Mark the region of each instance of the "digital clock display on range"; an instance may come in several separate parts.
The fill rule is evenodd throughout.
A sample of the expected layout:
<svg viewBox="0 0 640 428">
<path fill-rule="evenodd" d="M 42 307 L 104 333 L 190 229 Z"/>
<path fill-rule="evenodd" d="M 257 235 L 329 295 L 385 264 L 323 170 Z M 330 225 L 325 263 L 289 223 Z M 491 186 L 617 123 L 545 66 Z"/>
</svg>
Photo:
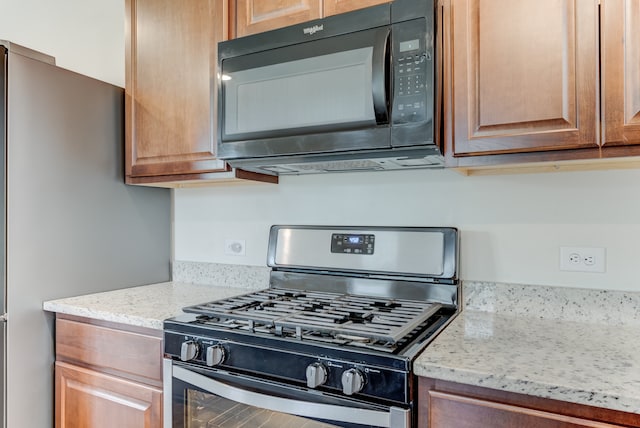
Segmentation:
<svg viewBox="0 0 640 428">
<path fill-rule="evenodd" d="M 363 236 L 359 235 L 350 235 L 346 237 L 346 241 L 350 244 L 360 244 L 364 242 Z"/>
<path fill-rule="evenodd" d="M 375 241 L 375 235 L 371 234 L 332 234 L 331 247 L 331 252 L 334 253 L 350 254 L 365 255 L 371 255 L 374 253 Z"/>
</svg>

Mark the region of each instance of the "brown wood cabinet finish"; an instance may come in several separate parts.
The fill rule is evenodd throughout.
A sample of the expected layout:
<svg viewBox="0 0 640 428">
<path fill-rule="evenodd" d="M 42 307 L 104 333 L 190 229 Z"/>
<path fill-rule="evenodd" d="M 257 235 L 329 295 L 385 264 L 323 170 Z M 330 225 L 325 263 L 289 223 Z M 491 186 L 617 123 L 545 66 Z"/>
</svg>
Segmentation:
<svg viewBox="0 0 640 428">
<path fill-rule="evenodd" d="M 633 0 L 609 0 L 601 2 L 601 69 L 602 91 L 602 145 L 607 146 L 614 146 L 636 144 L 640 144 L 640 38 L 638 38 L 638 28 L 640 28 L 640 2 Z"/>
<path fill-rule="evenodd" d="M 539 428 L 566 428 L 571 427 L 612 428 L 621 426 L 596 422 L 581 418 L 566 416 L 555 413 L 541 411 L 452 394 L 430 391 L 429 396 L 430 403 L 429 410 L 429 416 L 430 426 L 434 428 L 474 428 L 485 427 L 498 428 L 525 427 L 529 426 Z"/>
<path fill-rule="evenodd" d="M 158 428 L 162 426 L 162 415 L 161 411 L 162 397 L 162 389 L 143 385 L 62 362 L 56 362 L 55 382 L 56 388 L 56 405 L 57 413 L 55 428 Z"/>
<path fill-rule="evenodd" d="M 419 377 L 419 395 L 418 426 L 422 428 L 521 428 L 525 427 L 546 428 L 587 428 L 640 427 L 640 416 L 634 414 L 531 396 Z"/>
<path fill-rule="evenodd" d="M 323 10 L 324 16 L 328 16 L 347 12 L 367 7 L 389 2 L 391 0 L 324 0 Z"/>
<path fill-rule="evenodd" d="M 247 35 L 275 29 L 323 17 L 351 11 L 388 2 L 391 0 L 281 0 L 275 1 L 253 0 L 236 0 L 235 5 L 236 22 L 235 37 L 241 37 Z"/>
<path fill-rule="evenodd" d="M 225 163 L 216 159 L 215 114 L 215 99 L 211 100 L 210 91 L 211 77 L 216 75 L 217 42 L 226 38 L 228 15 L 226 0 L 191 0 L 187 3 L 168 0 L 126 0 L 126 89 L 125 93 L 126 123 L 126 177 L 172 176 L 178 174 L 194 174 L 228 170 Z"/>
<path fill-rule="evenodd" d="M 65 319 L 56 318 L 56 359 L 83 365 L 105 372 L 155 385 L 162 386 L 162 361 L 163 345 L 161 332 L 149 332 L 145 334 Z"/>
<path fill-rule="evenodd" d="M 58 314 L 56 320 L 55 414 L 55 428 L 149 427 L 157 428 L 162 426 L 162 332 L 145 328 L 129 326 Z"/>
<path fill-rule="evenodd" d="M 258 0 L 236 0 L 236 37 L 240 37 L 269 30 L 299 23 L 322 17 L 322 0 L 276 0 L 272 1 Z"/>
<path fill-rule="evenodd" d="M 598 110 L 597 105 L 598 75 L 598 1 L 510 0 L 443 0 L 442 25 L 445 135 L 449 157 L 586 148 L 598 148 Z"/>
</svg>

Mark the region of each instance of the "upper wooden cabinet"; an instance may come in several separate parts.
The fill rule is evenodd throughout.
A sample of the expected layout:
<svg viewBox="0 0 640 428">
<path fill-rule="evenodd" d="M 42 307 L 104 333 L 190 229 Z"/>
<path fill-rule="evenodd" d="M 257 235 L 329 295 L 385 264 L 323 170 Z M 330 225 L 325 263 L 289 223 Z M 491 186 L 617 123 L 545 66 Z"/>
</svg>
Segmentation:
<svg viewBox="0 0 640 428">
<path fill-rule="evenodd" d="M 443 12 L 444 74 L 445 94 L 444 101 L 445 117 L 451 150 L 454 156 L 541 151 L 558 149 L 598 147 L 597 75 L 598 67 L 598 0 L 567 1 L 547 0 L 452 0 L 446 3 Z"/>
<path fill-rule="evenodd" d="M 276 1 L 254 0 L 236 0 L 236 37 L 240 37 L 320 18 L 324 16 L 328 16 L 387 2 L 390 0 L 282 0 Z"/>
<path fill-rule="evenodd" d="M 640 3 L 636 0 L 607 0 L 601 2 L 601 66 L 602 94 L 602 144 L 606 147 L 634 144 L 640 143 L 640 39 L 637 32 L 640 27 Z"/>
<path fill-rule="evenodd" d="M 439 11 L 440 29 L 438 44 L 441 50 L 442 85 L 440 93 L 444 129 L 445 155 L 449 166 L 468 167 L 534 161 L 585 160 L 612 158 L 614 162 L 623 162 L 628 155 L 640 155 L 640 39 L 634 35 L 640 20 L 640 3 L 636 0 L 577 1 L 535 0 L 441 0 Z"/>
<path fill-rule="evenodd" d="M 235 181 L 240 178 L 276 182 L 278 178 L 232 169 L 216 157 L 216 119 L 217 93 L 211 86 L 215 81 L 217 62 L 217 43 L 228 38 L 229 11 L 226 0 L 192 0 L 185 2 L 166 0 L 125 0 L 126 11 L 125 140 L 125 172 L 127 183 L 175 187 L 191 183 Z"/>
<path fill-rule="evenodd" d="M 236 36 L 239 37 L 261 32 L 319 18 L 322 16 L 322 0 L 284 0 L 276 1 L 254 0 L 236 0 Z"/>
<path fill-rule="evenodd" d="M 328 16 L 347 12 L 375 5 L 389 2 L 391 0 L 324 0 L 324 5 L 323 9 L 324 13 L 324 16 Z"/>
<path fill-rule="evenodd" d="M 178 174 L 194 174 L 227 170 L 225 163 L 215 158 L 216 140 L 213 133 L 215 104 L 210 96 L 210 78 L 215 75 L 216 59 L 216 43 L 226 37 L 227 18 L 224 0 L 191 0 L 187 2 L 178 2 L 170 0 L 126 0 L 126 138 L 126 174 L 128 182 L 144 182 L 147 177 L 170 176 Z"/>
</svg>

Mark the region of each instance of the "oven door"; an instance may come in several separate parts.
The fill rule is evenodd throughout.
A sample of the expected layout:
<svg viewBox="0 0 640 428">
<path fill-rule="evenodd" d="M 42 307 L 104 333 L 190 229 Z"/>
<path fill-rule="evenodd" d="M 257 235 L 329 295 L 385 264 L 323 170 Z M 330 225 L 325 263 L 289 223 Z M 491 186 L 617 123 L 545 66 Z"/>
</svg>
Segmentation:
<svg viewBox="0 0 640 428">
<path fill-rule="evenodd" d="M 382 427 L 407 428 L 411 426 L 411 410 L 395 407 L 388 407 L 364 403 L 356 400 L 330 396 L 314 390 L 309 390 L 244 376 L 235 375 L 224 371 L 213 369 L 204 369 L 164 359 L 164 428 L 207 428 L 248 426 L 258 426 L 264 428 L 329 428 L 336 427 L 359 428 Z"/>
</svg>

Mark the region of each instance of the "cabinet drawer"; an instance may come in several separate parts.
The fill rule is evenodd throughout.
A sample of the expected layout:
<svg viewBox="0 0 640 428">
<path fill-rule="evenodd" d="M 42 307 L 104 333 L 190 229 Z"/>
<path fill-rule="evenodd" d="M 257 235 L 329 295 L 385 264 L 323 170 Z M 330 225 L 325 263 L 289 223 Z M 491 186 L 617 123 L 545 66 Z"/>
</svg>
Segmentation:
<svg viewBox="0 0 640 428">
<path fill-rule="evenodd" d="M 162 362 L 163 344 L 160 332 L 155 336 L 58 318 L 56 322 L 56 359 L 60 361 L 67 361 L 93 368 L 98 370 L 154 385 L 162 385 Z"/>
<path fill-rule="evenodd" d="M 622 425 L 616 425 L 578 417 L 569 416 L 551 412 L 536 410 L 518 406 L 489 401 L 481 399 L 436 391 L 429 391 L 429 428 L 501 428 L 524 427 L 549 428 L 622 428 Z"/>
</svg>

